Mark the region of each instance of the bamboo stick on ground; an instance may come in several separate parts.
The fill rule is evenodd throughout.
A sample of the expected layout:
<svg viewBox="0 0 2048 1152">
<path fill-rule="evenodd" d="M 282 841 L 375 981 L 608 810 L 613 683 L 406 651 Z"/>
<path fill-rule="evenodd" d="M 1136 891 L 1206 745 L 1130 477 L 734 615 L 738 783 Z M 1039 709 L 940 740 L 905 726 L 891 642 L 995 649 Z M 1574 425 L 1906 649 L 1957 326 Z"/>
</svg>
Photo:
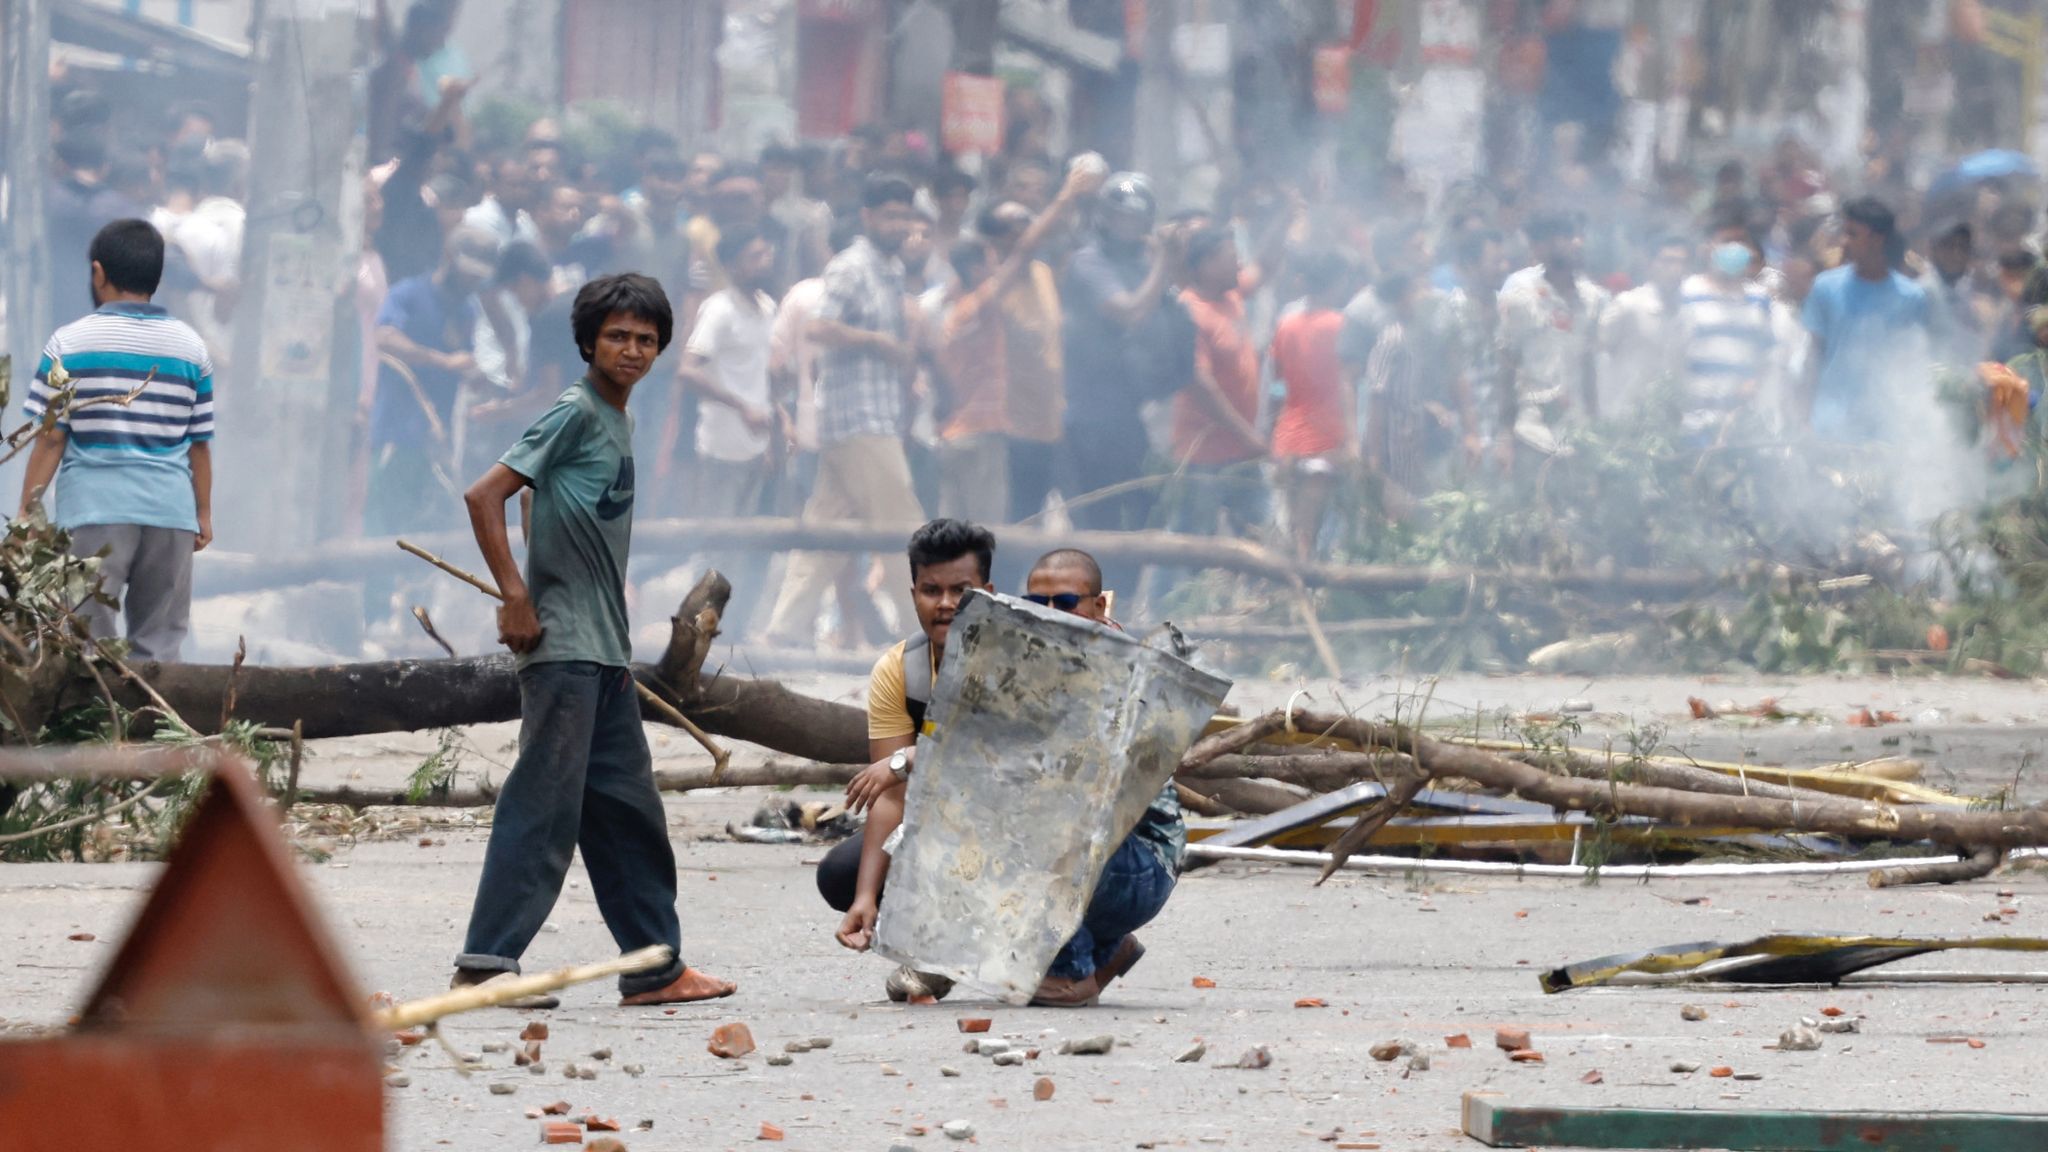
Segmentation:
<svg viewBox="0 0 2048 1152">
<path fill-rule="evenodd" d="M 495 1006 L 506 1002 L 608 977 L 645 971 L 669 964 L 675 954 L 667 945 L 652 945 L 604 962 L 575 966 L 454 989 L 445 993 L 381 1010 L 372 1019 L 378 1029 L 396 1029 L 431 1023 L 452 1015 Z"/>
<path fill-rule="evenodd" d="M 640 698 L 672 723 L 688 732 L 714 759 L 713 778 L 714 782 L 722 775 L 730 760 L 730 751 L 712 740 L 707 734 L 673 705 L 635 678 L 635 686 Z M 437 569 L 467 584 L 495 600 L 503 600 L 503 593 L 490 583 L 403 539 L 398 539 L 397 546 L 402 550 L 426 562 Z"/>
</svg>

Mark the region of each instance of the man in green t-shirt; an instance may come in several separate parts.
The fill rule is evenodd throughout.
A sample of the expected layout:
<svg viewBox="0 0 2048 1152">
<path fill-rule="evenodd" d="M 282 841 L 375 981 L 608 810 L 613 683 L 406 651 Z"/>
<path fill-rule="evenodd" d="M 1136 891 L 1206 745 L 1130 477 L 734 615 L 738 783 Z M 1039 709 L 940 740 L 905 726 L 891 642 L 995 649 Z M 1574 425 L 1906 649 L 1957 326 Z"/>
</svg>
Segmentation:
<svg viewBox="0 0 2048 1152">
<path fill-rule="evenodd" d="M 675 861 L 642 725 L 633 677 L 624 586 L 635 485 L 628 397 L 673 337 L 672 309 L 658 282 L 630 273 L 591 281 L 578 292 L 571 312 L 575 341 L 589 369 L 465 495 L 478 546 L 505 597 L 499 612 L 500 639 L 518 658 L 522 712 L 519 756 L 498 797 L 484 867 L 453 986 L 478 984 L 519 972 L 519 960 L 554 906 L 573 855 L 580 846 L 599 909 L 622 952 L 662 943 L 677 951 L 669 967 L 620 978 L 623 1005 L 669 1004 L 730 996 L 736 986 L 685 965 L 681 957 Z M 505 504 L 528 486 L 534 491 L 524 574 L 513 558 L 507 529 Z M 555 1007 L 554 996 L 514 1000 L 515 1007 Z"/>
</svg>

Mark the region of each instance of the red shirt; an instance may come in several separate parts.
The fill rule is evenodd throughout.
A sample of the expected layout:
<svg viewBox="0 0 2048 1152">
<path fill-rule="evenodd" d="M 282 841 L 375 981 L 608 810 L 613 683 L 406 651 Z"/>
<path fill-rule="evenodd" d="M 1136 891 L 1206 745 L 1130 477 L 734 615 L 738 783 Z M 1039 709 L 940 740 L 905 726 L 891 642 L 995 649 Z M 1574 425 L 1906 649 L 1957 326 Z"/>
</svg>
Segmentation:
<svg viewBox="0 0 2048 1152">
<path fill-rule="evenodd" d="M 1249 334 L 1243 295 L 1234 289 L 1219 300 L 1207 300 L 1190 289 L 1181 294 L 1197 333 L 1195 356 L 1198 371 L 1207 369 L 1230 404 L 1248 424 L 1257 421 L 1260 356 Z M 1172 442 L 1177 462 L 1199 464 L 1228 464 L 1254 458 L 1258 453 L 1211 416 L 1187 389 L 1175 397 Z"/>
<path fill-rule="evenodd" d="M 1288 316 L 1277 327 L 1270 349 L 1275 369 L 1287 392 L 1273 432 L 1274 456 L 1284 458 L 1317 456 L 1342 450 L 1350 434 L 1343 392 L 1344 380 L 1337 348 L 1343 314 L 1333 309 L 1315 309 Z"/>
</svg>

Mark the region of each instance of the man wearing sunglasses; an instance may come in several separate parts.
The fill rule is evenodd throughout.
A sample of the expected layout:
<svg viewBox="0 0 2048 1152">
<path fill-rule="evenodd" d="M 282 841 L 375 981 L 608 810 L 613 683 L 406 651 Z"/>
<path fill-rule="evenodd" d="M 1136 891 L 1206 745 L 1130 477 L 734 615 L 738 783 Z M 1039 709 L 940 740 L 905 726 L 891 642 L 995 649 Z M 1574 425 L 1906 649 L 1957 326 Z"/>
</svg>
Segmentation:
<svg viewBox="0 0 2048 1152">
<path fill-rule="evenodd" d="M 995 540 L 985 529 L 957 521 L 939 519 L 919 530 L 910 545 L 914 600 L 923 632 L 883 656 L 870 683 L 870 751 L 878 759 L 848 787 L 849 808 L 870 811 L 863 835 L 838 844 L 818 867 L 818 885 L 828 904 L 845 915 L 836 937 L 847 948 L 863 951 L 870 945 L 915 755 L 915 739 L 952 620 L 968 590 L 989 591 Z M 1032 1003 L 1039 1006 L 1077 1007 L 1095 1004 L 1105 985 L 1127 972 L 1145 953 L 1132 932 L 1159 914 L 1176 881 L 1186 834 L 1177 797 L 1170 782 L 1107 864 L 1081 926 L 1057 956 Z M 1111 626 L 1098 563 L 1086 552 L 1064 548 L 1041 557 L 1027 579 L 1027 600 Z M 892 1000 L 941 999 L 952 990 L 950 979 L 904 967 L 892 974 L 885 987 Z"/>
</svg>

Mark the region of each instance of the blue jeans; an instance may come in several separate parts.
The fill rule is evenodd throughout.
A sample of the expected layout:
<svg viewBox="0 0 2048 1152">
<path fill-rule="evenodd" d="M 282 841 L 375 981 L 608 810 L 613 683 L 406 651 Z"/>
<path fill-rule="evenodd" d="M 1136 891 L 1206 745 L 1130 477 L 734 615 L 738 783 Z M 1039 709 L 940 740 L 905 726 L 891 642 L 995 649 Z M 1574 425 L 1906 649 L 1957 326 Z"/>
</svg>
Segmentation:
<svg viewBox="0 0 2048 1152">
<path fill-rule="evenodd" d="M 620 978 L 624 996 L 661 989 L 682 973 L 675 859 L 641 721 L 636 690 L 628 669 L 585 662 L 556 662 L 531 665 L 520 673 L 522 720 L 519 755 L 498 796 L 484 865 L 458 969 L 480 972 L 519 972 L 519 960 L 554 908 L 575 850 L 580 847 L 599 911 L 622 952 L 662 943 L 678 951 L 669 967 Z"/>
<path fill-rule="evenodd" d="M 1128 836 L 1106 865 L 1080 926 L 1054 959 L 1048 975 L 1066 979 L 1082 979 L 1106 964 L 1125 937 L 1160 914 L 1178 879 L 1147 842 L 1134 835 Z"/>
</svg>

